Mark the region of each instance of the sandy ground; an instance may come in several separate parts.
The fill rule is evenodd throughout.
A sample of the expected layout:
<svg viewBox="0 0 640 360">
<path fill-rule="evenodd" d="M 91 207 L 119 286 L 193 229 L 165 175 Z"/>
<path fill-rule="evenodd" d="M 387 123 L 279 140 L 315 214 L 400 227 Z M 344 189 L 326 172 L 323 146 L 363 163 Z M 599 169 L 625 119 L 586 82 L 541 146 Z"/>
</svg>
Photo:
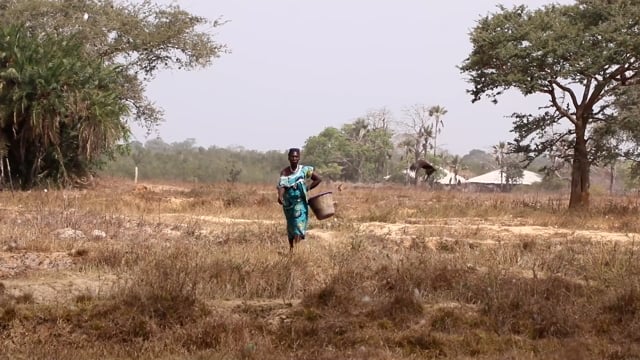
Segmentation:
<svg viewBox="0 0 640 360">
<path fill-rule="evenodd" d="M 458 239 L 488 244 L 506 241 L 517 241 L 524 238 L 566 241 L 571 239 L 586 240 L 597 242 L 630 242 L 640 238 L 640 234 L 633 234 L 585 230 L 572 230 L 553 227 L 506 225 L 501 225 L 478 219 L 446 219 L 432 221 L 428 224 L 400 223 L 360 223 L 355 227 L 357 232 L 363 236 L 376 236 L 395 241 L 400 246 L 412 239 L 423 239 L 427 242 L 454 240 Z M 74 263 L 73 254 L 63 253 L 42 253 L 6 248 L 0 250 L 0 283 L 4 285 L 4 291 L 12 295 L 31 294 L 35 302 L 65 301 L 79 295 L 97 295 L 109 291 L 117 281 L 117 277 L 111 274 L 102 274 L 72 271 Z M 238 224 L 262 223 L 275 225 L 276 221 L 240 219 L 206 216 L 193 216 L 192 218 L 201 222 L 205 222 L 207 227 L 213 228 Z M 329 245 L 345 239 L 338 232 L 322 229 L 310 229 L 307 239 L 321 241 Z M 423 236 L 428 229 L 433 234 L 434 228 L 445 235 L 434 237 Z M 166 214 L 161 216 L 169 220 L 179 217 L 184 219 L 185 215 Z M 276 301 L 269 301 L 259 306 L 285 306 Z M 222 306 L 241 306 L 238 301 L 218 304 Z"/>
</svg>

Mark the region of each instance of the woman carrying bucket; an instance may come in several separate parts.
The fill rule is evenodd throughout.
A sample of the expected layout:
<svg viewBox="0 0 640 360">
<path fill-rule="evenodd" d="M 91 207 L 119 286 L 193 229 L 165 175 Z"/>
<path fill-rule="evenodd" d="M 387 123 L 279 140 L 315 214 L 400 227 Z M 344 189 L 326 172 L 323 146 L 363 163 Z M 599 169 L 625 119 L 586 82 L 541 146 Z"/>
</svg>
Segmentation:
<svg viewBox="0 0 640 360">
<path fill-rule="evenodd" d="M 314 171 L 313 166 L 306 166 L 299 164 L 300 154 L 300 149 L 295 148 L 291 148 L 288 152 L 289 167 L 284 168 L 281 172 L 277 188 L 278 192 L 278 203 L 282 205 L 286 219 L 287 225 L 287 233 L 291 251 L 295 244 L 304 239 L 308 223 L 308 191 L 318 186 L 322 180 Z M 312 181 L 307 189 L 306 181 L 310 179 Z"/>
</svg>

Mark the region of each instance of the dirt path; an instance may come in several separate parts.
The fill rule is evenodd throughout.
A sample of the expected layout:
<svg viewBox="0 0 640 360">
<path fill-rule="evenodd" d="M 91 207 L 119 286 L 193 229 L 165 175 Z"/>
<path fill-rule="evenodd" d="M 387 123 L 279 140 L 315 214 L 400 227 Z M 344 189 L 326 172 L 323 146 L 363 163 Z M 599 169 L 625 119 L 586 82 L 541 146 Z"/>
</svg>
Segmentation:
<svg viewBox="0 0 640 360">
<path fill-rule="evenodd" d="M 564 240 L 569 239 L 581 239 L 593 241 L 604 241 L 608 242 L 613 241 L 626 242 L 640 240 L 640 234 L 636 233 L 625 233 L 589 230 L 575 230 L 550 227 L 523 225 L 501 225 L 473 223 L 465 225 L 460 223 L 450 222 L 439 224 L 409 224 L 393 223 L 395 224 L 372 222 L 359 224 L 359 228 L 362 232 L 383 236 L 402 238 L 408 236 L 415 236 L 423 233 L 430 232 L 434 229 L 447 230 L 455 230 L 449 233 L 469 233 L 474 234 L 483 233 L 488 236 L 494 236 L 501 239 L 512 237 L 517 240 L 519 236 L 533 236 L 551 240 L 560 239 Z"/>
<path fill-rule="evenodd" d="M 67 269 L 71 267 L 73 262 L 72 257 L 66 253 L 62 252 L 57 252 L 49 253 L 24 251 L 0 251 L 0 279 L 13 277 L 22 274 L 37 271 L 57 271 Z"/>
<path fill-rule="evenodd" d="M 33 302 L 38 303 L 46 303 L 65 302 L 72 301 L 79 296 L 89 296 L 96 297 L 110 292 L 117 279 L 115 275 L 109 275 L 93 273 L 79 273 L 65 271 L 61 272 L 53 272 L 47 273 L 39 272 L 28 276 L 2 280 L 6 294 L 16 297 L 27 296 L 31 297 Z"/>
<path fill-rule="evenodd" d="M 419 223 L 392 223 L 370 222 L 360 223 L 357 228 L 362 232 L 376 235 L 394 237 L 401 239 L 407 236 L 415 236 L 434 229 L 453 229 L 452 233 L 468 232 L 475 233 L 482 232 L 489 236 L 494 233 L 499 238 L 509 237 L 513 235 L 533 236 L 551 239 L 565 239 L 580 238 L 593 241 L 617 241 L 624 242 L 640 240 L 640 233 L 626 233 L 592 230 L 576 230 L 551 227 L 524 225 L 503 225 L 489 224 L 483 219 L 451 219 L 431 220 L 429 224 Z M 241 219 L 211 216 L 189 216 L 189 218 L 200 220 L 216 224 L 278 224 L 278 221 L 257 219 Z M 339 232 L 316 229 L 311 229 L 308 234 L 324 241 L 335 241 Z M 166 214 L 167 217 L 176 217 L 185 215 L 173 214 Z"/>
<path fill-rule="evenodd" d="M 587 230 L 574 230 L 551 227 L 520 225 L 501 225 L 498 221 L 490 223 L 480 219 L 445 219 L 428 224 L 367 222 L 358 224 L 355 231 L 363 236 L 371 235 L 384 237 L 392 240 L 399 245 L 410 243 L 411 239 L 423 239 L 429 243 L 435 240 L 460 240 L 483 244 L 494 244 L 500 241 L 516 241 L 524 237 L 550 241 L 559 240 L 583 240 L 597 242 L 631 242 L 640 239 L 640 234 Z M 59 252 L 49 253 L 5 250 L 0 252 L 0 281 L 7 293 L 16 296 L 30 294 L 35 302 L 65 301 L 81 295 L 97 295 L 109 291 L 117 279 L 114 275 L 79 272 L 73 272 L 73 257 L 66 253 Z M 336 230 L 316 229 L 308 231 L 309 240 L 318 240 L 325 246 L 330 246 L 343 241 L 350 241 L 354 234 Z M 211 227 L 228 226 L 232 224 L 247 224 L 272 225 L 277 221 L 265 220 L 239 219 L 209 216 L 185 216 L 186 218 L 206 221 Z M 219 303 L 220 306 L 236 306 L 242 303 L 233 300 L 227 303 Z M 179 214 L 167 214 L 167 218 L 185 217 Z M 265 306 L 275 306 L 270 299 Z"/>
</svg>

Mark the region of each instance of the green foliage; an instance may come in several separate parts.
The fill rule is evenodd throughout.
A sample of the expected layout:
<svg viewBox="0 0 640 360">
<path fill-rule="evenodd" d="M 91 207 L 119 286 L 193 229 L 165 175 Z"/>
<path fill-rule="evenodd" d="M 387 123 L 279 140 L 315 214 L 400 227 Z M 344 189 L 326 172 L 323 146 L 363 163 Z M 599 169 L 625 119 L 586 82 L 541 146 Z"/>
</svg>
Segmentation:
<svg viewBox="0 0 640 360">
<path fill-rule="evenodd" d="M 133 179 L 135 165 L 139 167 L 139 181 L 157 180 L 214 183 L 230 182 L 260 184 L 274 184 L 282 168 L 287 165 L 286 151 L 272 151 L 262 152 L 237 148 L 200 147 L 195 144 L 193 139 L 172 143 L 166 143 L 161 139 L 152 139 L 143 144 L 135 141 L 128 144 L 131 151 L 116 156 L 114 161 L 107 164 L 99 174 Z M 480 175 L 498 168 L 491 155 L 480 150 L 474 150 L 459 159 L 461 165 L 455 165 L 454 156 L 439 165 L 454 172 L 454 166 L 459 166 L 465 176 L 472 175 Z M 565 190 L 567 186 L 566 170 L 559 173 L 549 172 L 542 184 L 537 184 L 532 188 L 551 191 Z M 400 158 L 392 158 L 387 165 L 389 170 L 383 181 L 392 183 L 407 184 L 407 179 L 403 171 L 407 166 Z M 509 154 L 505 163 L 505 183 L 518 184 L 522 176 L 520 159 Z M 630 173 L 631 162 L 623 162 L 620 166 L 619 180 L 626 191 L 637 191 L 638 185 Z M 337 177 L 329 177 L 331 169 L 327 172 L 325 167 L 318 167 L 317 163 L 303 151 L 302 163 L 314 165 L 324 179 L 332 179 L 346 181 L 341 175 L 342 168 L 338 168 Z M 594 186 L 606 187 L 606 179 L 596 177 Z M 432 179 L 438 179 L 441 174 L 433 174 Z M 514 174 L 510 176 L 512 159 Z M 538 164 L 543 164 L 543 159 L 538 159 Z M 535 166 L 529 170 L 540 171 Z M 231 174 L 238 174 L 234 179 Z"/>
<path fill-rule="evenodd" d="M 162 111 L 149 101 L 144 94 L 145 83 L 160 70 L 169 68 L 192 69 L 209 65 L 212 59 L 226 52 L 225 46 L 214 42 L 212 34 L 198 30 L 204 25 L 214 28 L 222 25 L 220 21 L 211 22 L 201 17 L 189 14 L 176 5 L 160 6 L 149 1 L 126 3 L 104 0 L 59 1 L 49 0 L 0 0 L 0 23 L 2 38 L 0 42 L 0 118 L 0 154 L 8 156 L 13 164 L 12 174 L 26 189 L 40 182 L 53 182 L 62 186 L 74 183 L 73 179 L 86 176 L 103 164 L 104 160 L 123 150 L 122 141 L 126 142 L 129 134 L 129 121 L 134 121 L 150 130 L 161 121 Z"/>
<path fill-rule="evenodd" d="M 97 165 L 103 155 L 115 153 L 118 149 L 117 141 L 128 138 L 129 130 L 120 119 L 128 114 L 128 107 L 121 100 L 123 94 L 120 86 L 123 80 L 123 74 L 118 67 L 105 65 L 100 60 L 87 55 L 82 50 L 82 44 L 74 37 L 63 38 L 45 34 L 34 36 L 21 27 L 10 26 L 6 28 L 0 28 L 0 127 L 6 154 L 13 166 L 11 176 L 19 180 L 23 188 L 27 188 L 44 179 L 63 185 L 69 184 L 76 177 L 86 175 L 91 167 Z"/>
<path fill-rule="evenodd" d="M 622 164 L 622 177 L 624 182 L 624 186 L 625 190 L 630 191 L 640 192 L 640 167 L 637 162 L 633 162 L 627 161 Z"/>
<path fill-rule="evenodd" d="M 204 27 L 211 29 L 220 26 L 224 23 L 218 20 L 212 22 L 202 17 L 190 14 L 176 5 L 162 6 L 149 1 L 123 2 L 111 0 L 89 0 L 67 1 L 43 0 L 0 0 L 0 24 L 17 24 L 26 25 L 32 34 L 48 34 L 52 36 L 64 36 L 72 34 L 84 45 L 85 51 L 108 64 L 120 64 L 128 76 L 121 84 L 125 93 L 125 99 L 131 107 L 133 119 L 151 130 L 162 119 L 162 111 L 146 98 L 144 83 L 155 75 L 158 71 L 175 67 L 188 70 L 208 66 L 213 58 L 218 57 L 227 51 L 224 45 L 214 42 L 212 34 L 198 30 Z"/>
<path fill-rule="evenodd" d="M 618 119 L 617 126 L 609 126 L 602 131 L 605 136 L 599 137 L 600 143 L 614 142 L 621 145 L 615 155 L 630 161 L 628 165 L 629 169 L 628 173 L 632 181 L 640 181 L 640 86 L 640 82 L 636 81 L 634 85 L 623 88 L 617 95 L 615 105 L 618 111 Z"/>
<path fill-rule="evenodd" d="M 237 163 L 231 162 L 227 165 L 227 171 L 228 173 L 227 178 L 227 182 L 234 184 L 238 182 L 240 178 L 241 172 L 242 174 L 242 169 L 238 167 Z"/>
<path fill-rule="evenodd" d="M 367 118 L 359 118 L 352 123 L 346 124 L 340 129 L 329 127 L 322 131 L 319 135 L 311 137 L 305 143 L 304 151 L 305 162 L 316 166 L 319 172 L 329 179 L 359 182 L 373 182 L 382 180 L 389 168 L 391 154 L 393 150 L 393 144 L 391 140 L 392 132 L 384 126 L 378 127 L 375 122 Z"/>
<path fill-rule="evenodd" d="M 492 156 L 488 153 L 478 149 L 473 149 L 467 154 L 461 157 L 460 161 L 472 174 L 476 175 L 480 175 L 495 169 L 494 161 Z"/>
<path fill-rule="evenodd" d="M 544 177 L 540 183 L 533 184 L 532 186 L 534 189 L 538 189 L 546 191 L 559 191 L 567 189 L 567 181 L 556 176 L 548 175 Z"/>
<path fill-rule="evenodd" d="M 304 148 L 304 154 L 305 162 L 314 165 L 321 174 L 328 179 L 333 180 L 343 179 L 343 170 L 348 164 L 348 155 L 350 151 L 350 146 L 346 135 L 338 129 L 333 127 L 328 127 L 318 134 L 307 139 Z"/>
<path fill-rule="evenodd" d="M 445 162 L 444 166 L 449 169 L 449 170 L 454 176 L 454 180 L 455 178 L 456 180 L 459 175 L 461 170 L 463 170 L 467 169 L 466 165 L 462 162 L 462 158 L 458 155 L 453 155 L 455 156 L 448 156 L 444 158 L 444 162 Z"/>
<path fill-rule="evenodd" d="M 280 170 L 287 164 L 286 153 L 275 151 L 261 152 L 240 148 L 196 147 L 193 139 L 169 144 L 158 138 L 148 141 L 144 144 L 135 141 L 130 144 L 131 152 L 117 157 L 102 170 L 101 174 L 105 175 L 129 178 L 133 178 L 135 165 L 139 167 L 139 180 L 160 180 L 206 182 L 275 183 Z"/>
<path fill-rule="evenodd" d="M 504 168 L 504 179 L 506 184 L 511 184 L 513 185 L 522 183 L 522 181 L 524 174 L 524 170 L 520 162 L 510 159 L 505 162 Z"/>
<path fill-rule="evenodd" d="M 587 206 L 590 165 L 610 159 L 611 151 L 603 151 L 597 146 L 598 128 L 614 128 L 621 121 L 615 114 L 613 99 L 621 87 L 639 76 L 640 62 L 640 30 L 636 22 L 640 15 L 640 7 L 636 1 L 626 0 L 611 1 L 597 0 L 579 0 L 575 5 L 550 5 L 533 11 L 521 6 L 510 9 L 501 6 L 499 12 L 482 18 L 471 33 L 472 51 L 461 67 L 462 72 L 468 74 L 472 89 L 468 91 L 476 102 L 485 96 L 496 103 L 499 96 L 509 89 L 518 89 L 523 95 L 544 94 L 549 101 L 540 114 L 514 114 L 515 151 L 529 155 L 531 159 L 546 153 L 561 144 L 571 155 L 573 165 L 570 207 Z M 590 143 L 586 139 L 596 139 Z"/>
</svg>

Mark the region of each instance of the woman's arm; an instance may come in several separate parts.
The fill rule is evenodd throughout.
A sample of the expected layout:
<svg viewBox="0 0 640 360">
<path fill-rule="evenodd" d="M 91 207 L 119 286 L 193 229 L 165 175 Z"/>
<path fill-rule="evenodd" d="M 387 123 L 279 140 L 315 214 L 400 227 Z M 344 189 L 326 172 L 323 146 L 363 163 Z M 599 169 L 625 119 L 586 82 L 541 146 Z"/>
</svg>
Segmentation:
<svg viewBox="0 0 640 360">
<path fill-rule="evenodd" d="M 322 181 L 321 177 L 314 172 L 313 172 L 311 176 L 312 183 L 310 184 L 309 189 L 310 190 L 311 190 L 318 186 Z"/>
<path fill-rule="evenodd" d="M 284 198 L 283 200 L 283 198 L 285 189 L 283 188 L 285 187 L 279 187 L 277 188 L 278 192 L 278 198 L 277 200 L 279 204 L 283 205 Z"/>
<path fill-rule="evenodd" d="M 279 182 L 279 184 L 277 187 L 278 198 L 277 200 L 280 205 L 283 205 L 284 203 L 284 198 L 283 200 L 285 189 Z M 286 175 L 285 174 L 286 168 L 282 170 L 280 174 L 281 177 Z"/>
</svg>

